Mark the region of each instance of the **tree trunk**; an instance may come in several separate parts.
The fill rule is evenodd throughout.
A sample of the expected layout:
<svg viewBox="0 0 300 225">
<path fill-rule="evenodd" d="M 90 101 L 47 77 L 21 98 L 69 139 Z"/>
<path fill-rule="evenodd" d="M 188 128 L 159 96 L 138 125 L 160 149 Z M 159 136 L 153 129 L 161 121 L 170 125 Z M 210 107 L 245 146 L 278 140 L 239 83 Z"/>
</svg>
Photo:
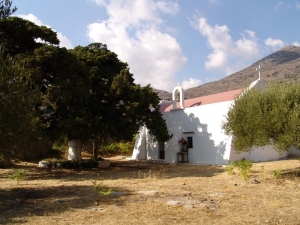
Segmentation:
<svg viewBox="0 0 300 225">
<path fill-rule="evenodd" d="M 77 161 L 81 160 L 81 150 L 82 146 L 81 144 L 81 140 L 69 140 L 68 143 L 68 148 L 69 146 L 68 153 L 68 160 L 73 160 Z"/>
<path fill-rule="evenodd" d="M 99 146 L 97 141 L 95 140 L 94 139 L 92 143 L 93 145 L 93 156 L 94 160 L 97 160 L 98 158 Z"/>
</svg>

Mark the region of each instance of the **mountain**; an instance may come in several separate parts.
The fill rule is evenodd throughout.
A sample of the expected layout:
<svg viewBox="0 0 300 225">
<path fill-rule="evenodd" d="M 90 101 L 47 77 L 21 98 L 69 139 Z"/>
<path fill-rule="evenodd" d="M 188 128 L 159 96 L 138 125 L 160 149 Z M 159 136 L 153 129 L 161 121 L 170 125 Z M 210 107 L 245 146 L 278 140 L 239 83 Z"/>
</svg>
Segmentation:
<svg viewBox="0 0 300 225">
<path fill-rule="evenodd" d="M 227 91 L 232 90 L 243 88 L 247 86 L 252 82 L 258 78 L 258 73 L 256 69 L 260 64 L 261 70 L 261 78 L 267 81 L 271 81 L 272 80 L 278 82 L 286 80 L 292 80 L 300 82 L 300 47 L 291 45 L 292 46 L 287 46 L 265 57 L 251 65 L 240 71 L 216 81 L 204 84 L 197 87 L 185 90 L 185 98 L 192 98 L 214 94 Z M 159 90 L 153 90 L 156 91 L 161 99 L 171 99 L 171 93 Z"/>
<path fill-rule="evenodd" d="M 170 93 L 166 91 L 155 89 L 153 87 L 153 92 L 155 92 L 159 94 L 157 95 L 161 98 L 159 99 L 166 100 L 171 100 L 172 98 L 172 93 Z"/>
</svg>

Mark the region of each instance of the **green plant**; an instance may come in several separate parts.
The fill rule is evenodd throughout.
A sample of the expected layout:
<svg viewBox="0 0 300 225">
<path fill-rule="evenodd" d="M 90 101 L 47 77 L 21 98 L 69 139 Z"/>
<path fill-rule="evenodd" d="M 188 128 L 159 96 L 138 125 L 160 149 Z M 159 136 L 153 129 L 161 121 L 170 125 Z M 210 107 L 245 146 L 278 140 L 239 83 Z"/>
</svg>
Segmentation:
<svg viewBox="0 0 300 225">
<path fill-rule="evenodd" d="M 252 167 L 252 161 L 244 159 L 243 160 L 236 162 L 235 161 L 236 166 L 240 172 L 241 175 L 244 180 L 247 180 L 249 176 L 249 173 Z"/>
<path fill-rule="evenodd" d="M 244 180 L 247 180 L 249 176 L 249 173 L 252 167 L 252 161 L 251 161 L 244 159 L 240 161 L 234 161 L 230 162 L 230 164 L 225 167 L 225 169 L 229 174 L 233 174 L 233 172 L 234 168 L 238 168 L 239 171 L 241 176 Z"/>
<path fill-rule="evenodd" d="M 49 168 L 69 169 L 77 169 L 82 168 L 80 169 L 87 168 L 94 168 L 98 167 L 98 164 L 96 160 L 90 159 L 78 161 L 67 160 L 54 158 L 48 158 L 50 159 L 46 159 L 42 160 L 45 161 L 49 162 Z"/>
<path fill-rule="evenodd" d="M 18 185 L 19 183 L 22 179 L 23 179 L 26 174 L 28 170 L 24 169 L 17 169 L 16 171 L 15 169 L 13 173 L 10 177 L 11 179 L 16 181 Z"/>
<path fill-rule="evenodd" d="M 130 154 L 132 151 L 134 147 L 134 141 L 130 142 L 119 142 L 121 143 L 116 142 L 106 145 L 104 145 L 100 146 L 100 147 L 102 154 L 114 154 L 112 155 L 119 154 Z"/>
<path fill-rule="evenodd" d="M 279 179 L 283 176 L 281 174 L 282 170 L 281 169 L 277 169 L 279 170 L 272 171 L 274 176 L 278 179 Z"/>
<path fill-rule="evenodd" d="M 236 166 L 236 162 L 233 161 L 231 162 L 227 165 L 226 164 L 225 171 L 226 171 L 230 174 L 234 174 L 234 172 L 233 171 Z"/>
<path fill-rule="evenodd" d="M 113 189 L 109 189 L 104 186 L 103 183 L 103 182 L 98 183 L 95 181 L 91 181 L 95 190 L 96 190 L 99 199 L 98 200 L 100 200 L 100 198 L 104 196 L 108 196 L 112 194 L 113 193 Z"/>
<path fill-rule="evenodd" d="M 247 152 L 251 151 L 252 147 L 271 145 L 280 153 L 291 147 L 300 148 L 299 134 L 300 118 L 300 86 L 298 82 L 271 82 L 264 90 L 254 88 L 246 90 L 240 97 L 236 98 L 234 103 L 230 108 L 226 116 L 225 122 L 222 124 L 222 128 L 227 135 L 233 135 L 232 146 L 236 152 Z"/>
</svg>

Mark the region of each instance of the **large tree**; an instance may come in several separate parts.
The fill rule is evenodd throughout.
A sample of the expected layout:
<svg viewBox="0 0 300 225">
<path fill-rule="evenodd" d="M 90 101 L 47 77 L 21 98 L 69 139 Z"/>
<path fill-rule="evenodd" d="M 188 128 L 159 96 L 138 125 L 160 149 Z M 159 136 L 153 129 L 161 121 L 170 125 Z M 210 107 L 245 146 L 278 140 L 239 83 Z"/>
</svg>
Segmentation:
<svg viewBox="0 0 300 225">
<path fill-rule="evenodd" d="M 40 113 L 40 123 L 43 131 L 53 140 L 55 140 L 63 136 L 67 137 L 69 141 L 70 147 L 75 149 L 76 151 L 80 151 L 81 146 L 76 144 L 76 140 L 85 139 L 88 134 L 86 131 L 87 127 L 86 100 L 90 93 L 90 83 L 87 71 L 83 65 L 77 60 L 75 56 L 71 54 L 64 48 L 45 45 L 36 49 L 33 54 L 19 54 L 18 56 L 20 64 L 25 66 L 27 75 L 33 79 L 37 84 L 41 85 L 42 96 L 43 100 L 38 108 Z"/>
<path fill-rule="evenodd" d="M 89 127 L 88 132 L 93 143 L 94 157 L 97 158 L 99 149 L 99 145 L 105 143 L 109 140 L 122 141 L 132 140 L 133 136 L 138 130 L 141 125 L 145 125 L 150 128 L 152 134 L 160 140 L 165 141 L 170 139 L 165 122 L 162 117 L 158 107 L 159 99 L 156 93 L 153 92 L 151 86 L 142 87 L 134 83 L 133 75 L 130 72 L 127 64 L 119 60 L 116 54 L 108 50 L 106 45 L 99 43 L 94 43 L 84 47 L 79 46 L 69 52 L 76 56 L 80 62 L 84 64 L 88 71 L 91 82 L 91 87 L 89 99 L 86 102 L 87 115 Z M 151 103 L 156 108 L 150 112 Z"/>
<path fill-rule="evenodd" d="M 70 141 L 85 137 L 84 129 L 86 119 L 82 119 L 86 116 L 82 103 L 89 92 L 89 79 L 84 67 L 77 59 L 64 48 L 58 48 L 59 41 L 54 31 L 44 26 L 38 26 L 31 22 L 17 17 L 9 17 L 4 19 L 0 19 L 0 41 L 4 47 L 5 55 L 14 55 L 19 67 L 25 68 L 26 76 L 31 78 L 33 82 L 41 87 L 42 97 L 43 101 L 39 105 L 38 109 L 40 113 L 40 123 L 43 131 L 53 140 L 61 136 L 67 136 Z"/>
<path fill-rule="evenodd" d="M 300 150 L 300 138 L 299 134 L 300 130 L 300 83 L 270 83 L 266 89 L 262 90 L 252 89 L 236 99 L 233 105 L 230 109 L 222 126 L 226 134 L 234 136 L 232 144 L 234 148 L 237 152 L 250 151 L 252 147 L 257 146 L 274 145 L 278 151 L 284 151 L 291 147 L 295 147 Z"/>
<path fill-rule="evenodd" d="M 8 164 L 13 157 L 19 156 L 30 149 L 31 149 L 32 144 L 38 139 L 37 122 L 35 115 L 35 107 L 40 98 L 40 91 L 37 86 L 33 86 L 29 78 L 25 74 L 23 70 L 19 69 L 14 60 L 8 56 L 4 57 L 1 51 L 0 58 L 0 132 L 0 160 L 6 164 Z"/>
</svg>

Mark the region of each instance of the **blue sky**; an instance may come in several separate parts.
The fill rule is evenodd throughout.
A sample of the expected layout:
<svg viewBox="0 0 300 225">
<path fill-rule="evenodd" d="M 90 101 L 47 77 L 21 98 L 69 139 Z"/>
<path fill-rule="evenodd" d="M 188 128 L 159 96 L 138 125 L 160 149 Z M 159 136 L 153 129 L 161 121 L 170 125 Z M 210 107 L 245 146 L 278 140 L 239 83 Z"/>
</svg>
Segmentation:
<svg viewBox="0 0 300 225">
<path fill-rule="evenodd" d="M 128 63 L 137 84 L 146 85 L 150 83 L 152 87 L 170 92 L 173 88 L 178 83 L 185 89 L 223 78 L 250 65 L 258 60 L 287 45 L 295 45 L 300 46 L 300 0 L 288 0 L 282 1 L 266 0 L 154 0 L 18 0 L 12 0 L 18 9 L 14 15 L 28 19 L 39 25 L 47 25 L 57 32 L 62 46 L 68 48 L 73 48 L 79 45 L 85 46 L 93 42 L 100 42 L 106 44 L 110 50 L 118 54 L 120 60 Z"/>
</svg>

